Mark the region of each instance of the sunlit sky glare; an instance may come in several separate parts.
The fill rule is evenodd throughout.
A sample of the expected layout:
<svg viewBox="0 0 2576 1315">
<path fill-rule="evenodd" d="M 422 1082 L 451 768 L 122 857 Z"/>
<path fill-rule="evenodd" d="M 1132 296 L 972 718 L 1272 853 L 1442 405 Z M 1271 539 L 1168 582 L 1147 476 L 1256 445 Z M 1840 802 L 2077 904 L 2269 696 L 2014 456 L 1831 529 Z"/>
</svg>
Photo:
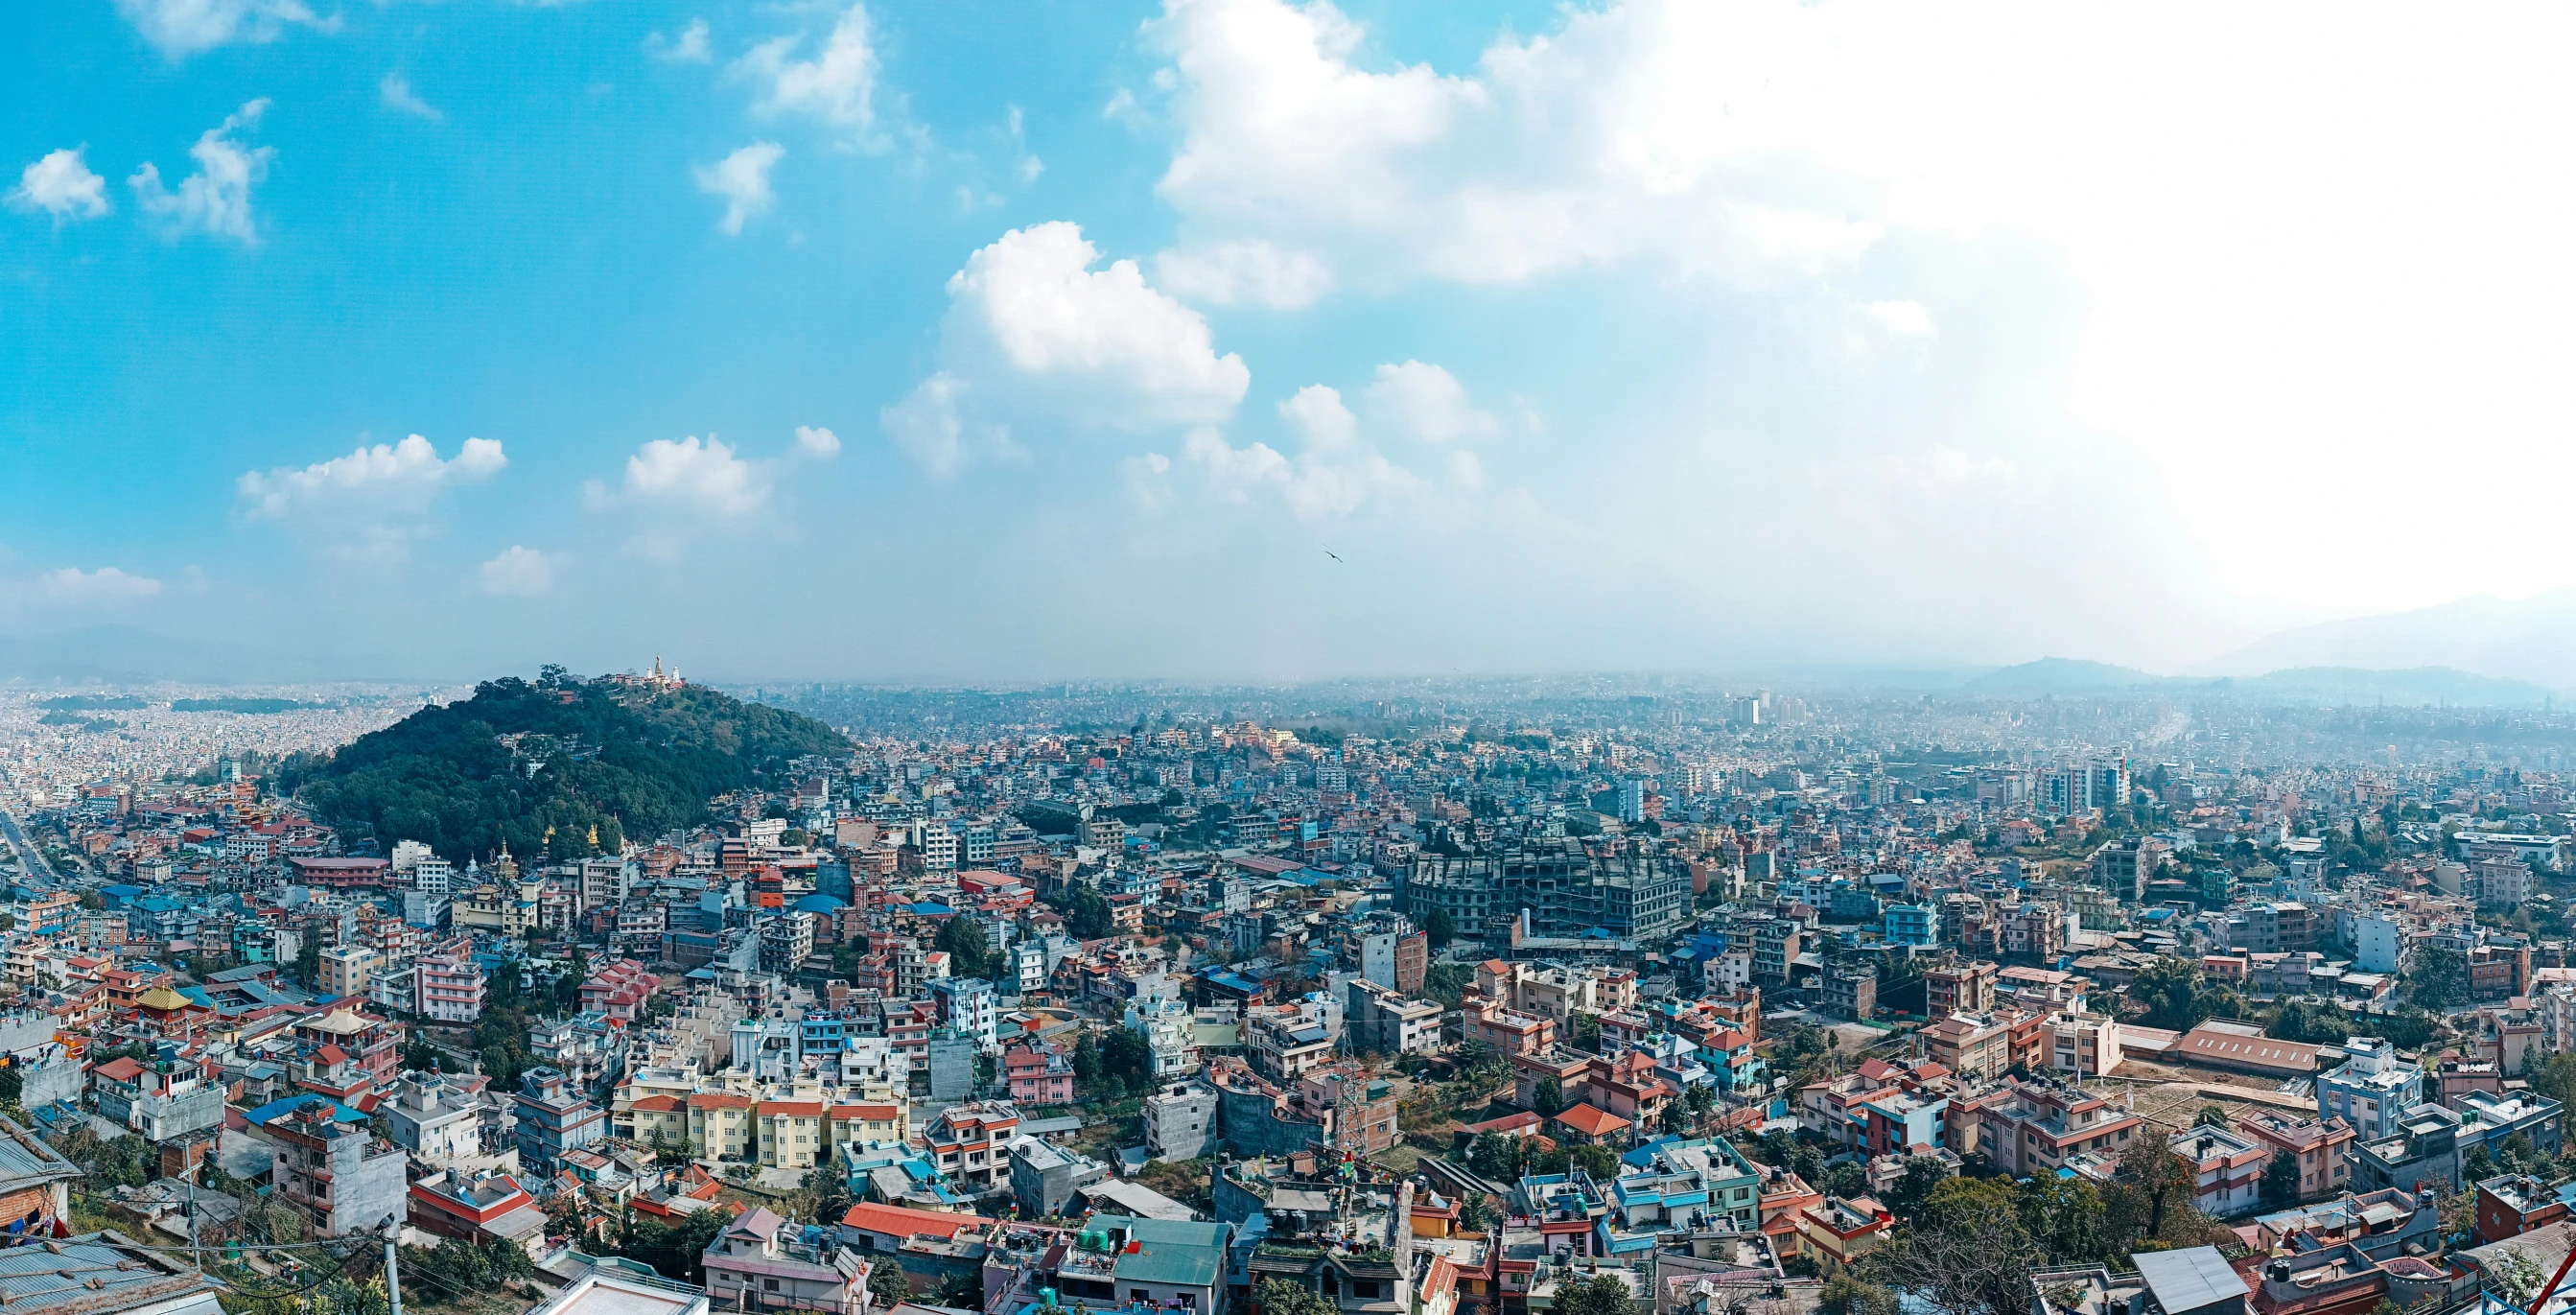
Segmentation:
<svg viewBox="0 0 2576 1315">
<path fill-rule="evenodd" d="M 113 626 L 337 655 L 367 672 L 452 676 L 549 660 L 628 667 L 660 651 L 735 678 L 1298 677 L 1380 673 L 2014 662 L 2056 653 L 2178 671 L 2288 625 L 2576 585 L 2555 503 L 2573 471 L 2563 362 L 2574 347 L 2564 7 L 1819 3 L 1448 4 L 728 3 L 81 0 L 11 14 L 0 125 L 0 634 Z"/>
</svg>

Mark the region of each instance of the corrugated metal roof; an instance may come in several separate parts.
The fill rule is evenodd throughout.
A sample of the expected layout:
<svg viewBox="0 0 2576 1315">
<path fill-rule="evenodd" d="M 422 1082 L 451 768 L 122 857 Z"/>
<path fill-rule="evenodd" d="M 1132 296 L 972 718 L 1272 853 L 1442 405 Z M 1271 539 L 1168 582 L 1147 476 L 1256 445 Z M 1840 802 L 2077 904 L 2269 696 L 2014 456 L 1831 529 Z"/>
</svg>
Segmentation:
<svg viewBox="0 0 2576 1315">
<path fill-rule="evenodd" d="M 93 1234 L 47 1246 L 26 1246 L 0 1250 L 0 1288 L 12 1313 L 78 1304 L 99 1311 L 110 1311 L 198 1292 L 211 1293 L 211 1285 L 200 1275 L 155 1263 L 144 1253 L 123 1251 L 101 1240 L 108 1234 Z M 214 1307 L 210 1295 L 204 1304 Z"/>
<path fill-rule="evenodd" d="M 2250 1289 L 2215 1248 L 2206 1246 L 2162 1252 L 2141 1252 L 2130 1257 L 2160 1308 L 2177 1314 L 2244 1298 Z"/>
</svg>

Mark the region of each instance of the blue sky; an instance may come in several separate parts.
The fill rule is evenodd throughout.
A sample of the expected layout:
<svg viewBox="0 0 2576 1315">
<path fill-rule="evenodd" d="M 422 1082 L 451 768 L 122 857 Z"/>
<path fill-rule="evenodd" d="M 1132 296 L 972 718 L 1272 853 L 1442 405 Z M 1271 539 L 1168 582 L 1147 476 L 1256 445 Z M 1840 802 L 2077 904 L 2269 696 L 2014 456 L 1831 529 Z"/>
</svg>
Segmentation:
<svg viewBox="0 0 2576 1315">
<path fill-rule="evenodd" d="M 2018 660 L 2058 651 L 2174 668 L 2281 624 L 2573 583 L 2532 508 L 2397 551 L 2317 558 L 2327 537 L 2495 489 L 2500 468 L 2546 481 L 2569 457 L 2548 373 L 2563 346 L 2557 174 L 2508 168 L 2565 96 L 2530 55 L 2542 16 L 2498 12 L 2454 33 L 2353 24 L 2343 70 L 2277 70 L 2315 30 L 2287 12 L 2214 53 L 2195 26 L 1993 5 L 1936 22 L 1895 5 L 1006 4 L 119 0 L 28 7 L 0 48 L 0 455 L 13 497 L 0 523 L 0 634 L 103 625 L 324 653 L 364 674 L 470 675 L 497 665 L 631 666 L 659 650 L 713 675 L 784 677 L 1220 676 Z M 2448 44 L 2493 64 L 2443 73 Z"/>
</svg>

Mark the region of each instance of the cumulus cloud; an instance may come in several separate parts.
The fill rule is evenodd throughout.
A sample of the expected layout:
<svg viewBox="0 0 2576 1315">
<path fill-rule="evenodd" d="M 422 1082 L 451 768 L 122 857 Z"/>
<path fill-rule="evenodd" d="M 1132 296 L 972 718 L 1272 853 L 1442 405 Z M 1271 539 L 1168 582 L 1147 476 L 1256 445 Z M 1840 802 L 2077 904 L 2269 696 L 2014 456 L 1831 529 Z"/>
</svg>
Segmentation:
<svg viewBox="0 0 2576 1315">
<path fill-rule="evenodd" d="M 1311 449 L 1338 450 L 1350 446 L 1356 435 L 1357 419 L 1344 403 L 1338 391 L 1326 385 L 1307 385 L 1278 405 L 1279 414 Z"/>
<path fill-rule="evenodd" d="M 45 211 L 58 222 L 95 218 L 109 214 L 111 207 L 105 195 L 105 179 L 88 168 L 83 158 L 85 147 L 56 149 L 23 169 L 20 186 L 8 193 L 7 200 L 14 206 Z"/>
<path fill-rule="evenodd" d="M 1298 519 L 1311 521 L 1350 515 L 1376 494 L 1417 491 L 1425 487 L 1419 477 L 1371 451 L 1338 461 L 1323 453 L 1309 452 L 1292 459 L 1259 441 L 1242 448 L 1233 448 L 1215 428 L 1199 428 L 1184 437 L 1182 456 L 1199 470 L 1211 495 L 1224 502 L 1245 503 L 1262 494 L 1275 495 Z"/>
<path fill-rule="evenodd" d="M 1409 359 L 1401 364 L 1380 364 L 1364 397 L 1374 417 L 1401 435 L 1424 442 L 1445 443 L 1459 439 L 1489 437 L 1500 431 L 1495 418 L 1472 407 L 1462 384 L 1443 367 Z"/>
<path fill-rule="evenodd" d="M 400 71 L 390 71 L 380 80 L 379 89 L 381 102 L 389 108 L 434 122 L 444 122 L 446 116 L 443 111 L 428 103 L 416 94 L 405 76 Z"/>
<path fill-rule="evenodd" d="M 710 437 L 704 441 L 692 435 L 679 440 L 648 440 L 625 462 L 622 491 L 627 500 L 637 505 L 656 506 L 714 519 L 732 519 L 750 515 L 767 504 L 771 488 L 768 473 L 757 464 L 740 457 L 734 447 Z"/>
<path fill-rule="evenodd" d="M 703 18 L 692 18 L 676 37 L 667 37 L 658 31 L 647 36 L 646 52 L 660 61 L 671 63 L 709 63 L 712 58 L 709 26 Z"/>
<path fill-rule="evenodd" d="M 804 33 L 782 36 L 757 44 L 734 65 L 734 73 L 752 81 L 757 89 L 754 109 L 763 115 L 808 117 L 835 131 L 845 143 L 873 150 L 884 146 L 875 99 L 879 60 L 870 40 L 870 19 L 864 4 L 853 4 L 840 15 L 810 60 L 791 57 L 807 42 Z"/>
<path fill-rule="evenodd" d="M 795 442 L 798 449 L 808 455 L 825 458 L 837 456 L 841 449 L 841 442 L 833 431 L 827 427 L 797 426 L 794 432 Z"/>
<path fill-rule="evenodd" d="M 1909 300 L 1892 300 L 1869 303 L 1863 310 L 1871 324 L 1884 333 L 1900 337 L 1929 337 L 1937 335 L 1937 327 L 1928 310 L 1919 303 Z"/>
<path fill-rule="evenodd" d="M 1217 305 L 1250 305 L 1281 309 L 1304 307 L 1321 298 L 1330 288 L 1333 276 L 1323 262 L 1304 252 L 1284 250 L 1267 241 L 1257 239 L 1215 243 L 1194 249 L 1166 251 L 1155 256 L 1156 280 L 1177 295 Z"/>
<path fill-rule="evenodd" d="M 544 593 L 552 587 L 554 576 L 554 563 L 547 554 L 518 545 L 514 545 L 479 565 L 480 586 L 488 593 L 504 596 L 532 596 Z"/>
<path fill-rule="evenodd" d="M 967 415 L 968 381 L 942 370 L 923 380 L 903 400 L 880 411 L 880 425 L 895 445 L 933 477 L 951 478 L 977 457 L 1006 461 L 1025 459 L 1026 453 L 1013 442 L 1008 425 Z"/>
<path fill-rule="evenodd" d="M 290 25 L 303 25 L 326 31 L 337 29 L 338 19 L 320 19 L 301 0 L 116 0 L 117 11 L 169 59 L 175 61 L 197 52 L 232 43 L 263 43 L 275 40 Z"/>
<path fill-rule="evenodd" d="M 1684 270 L 1756 283 L 1783 269 L 1807 272 L 1844 265 L 1879 236 L 1852 187 L 1777 148 L 1783 129 L 1771 114 L 1789 95 L 1768 93 L 1781 30 L 1800 26 L 1790 4 L 1712 5 L 1666 0 L 1568 10 L 1558 30 L 1537 37 L 1498 36 L 1471 75 L 1444 74 L 1424 64 L 1371 68 L 1367 29 L 1324 0 L 1169 0 L 1146 40 L 1171 59 L 1161 78 L 1181 140 L 1158 189 L 1183 214 L 1182 241 L 1172 254 L 1175 286 L 1194 278 L 1213 302 L 1230 283 L 1290 302 L 1319 295 L 1341 268 L 1378 280 L 1424 276 L 1477 283 L 1516 281 L 1553 271 L 1652 255 Z M 1294 276 L 1249 277 L 1268 267 Z"/>
<path fill-rule="evenodd" d="M 1237 354 L 1218 355 L 1205 317 L 1147 283 L 1135 262 L 1121 259 L 1099 269 L 1100 253 L 1072 222 L 1054 222 L 1011 231 L 973 254 L 947 284 L 950 306 L 941 324 L 940 369 L 880 416 L 890 438 L 934 474 L 952 474 L 979 453 L 1014 454 L 1013 431 L 1146 430 L 1220 422 L 1229 417 L 1249 386 L 1249 372 Z"/>
<path fill-rule="evenodd" d="M 768 175 L 785 152 L 783 147 L 776 142 L 761 141 L 739 148 L 713 166 L 692 166 L 696 183 L 700 192 L 725 198 L 726 208 L 717 228 L 729 236 L 738 235 L 749 218 L 767 212 L 776 200 Z"/>
<path fill-rule="evenodd" d="M 415 433 L 394 444 L 362 445 L 347 455 L 307 465 L 243 473 L 236 482 L 237 493 L 247 502 L 247 517 L 283 521 L 345 513 L 396 515 L 423 511 L 440 492 L 452 486 L 485 480 L 508 464 L 501 442 L 468 437 L 453 458 L 441 458 L 432 442 Z"/>
<path fill-rule="evenodd" d="M 231 135 L 240 130 L 255 129 L 271 102 L 264 98 L 249 102 L 218 126 L 203 133 L 188 152 L 199 167 L 173 191 L 165 188 L 156 165 L 147 161 L 127 180 L 144 212 L 156 219 L 166 237 L 174 238 L 197 233 L 255 244 L 257 237 L 251 203 L 252 189 L 265 178 L 274 147 L 246 148 Z"/>
<path fill-rule="evenodd" d="M 112 565 L 89 571 L 68 567 L 40 574 L 36 582 L 38 591 L 51 600 L 73 604 L 130 602 L 157 596 L 164 590 L 163 582 L 157 579 L 130 574 Z"/>
</svg>

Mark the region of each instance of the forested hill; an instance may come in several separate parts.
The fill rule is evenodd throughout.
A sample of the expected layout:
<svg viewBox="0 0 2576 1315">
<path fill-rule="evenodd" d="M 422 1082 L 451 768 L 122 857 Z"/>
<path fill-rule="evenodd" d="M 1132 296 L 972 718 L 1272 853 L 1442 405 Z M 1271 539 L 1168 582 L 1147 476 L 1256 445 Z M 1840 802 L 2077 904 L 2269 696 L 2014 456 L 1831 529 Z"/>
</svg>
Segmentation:
<svg viewBox="0 0 2576 1315">
<path fill-rule="evenodd" d="M 472 698 L 415 713 L 397 724 L 360 738 L 330 756 L 293 759 L 280 765 L 277 786 L 300 797 L 348 840 L 374 837 L 388 851 L 397 840 L 420 840 L 461 866 L 468 857 L 489 857 L 505 839 L 514 854 L 562 859 L 591 854 L 594 827 L 600 849 L 613 850 L 625 833 L 646 839 L 705 820 L 710 796 L 785 783 L 790 763 L 805 755 L 846 753 L 850 746 L 837 731 L 810 718 L 699 688 L 651 689 L 566 677 L 551 667 L 537 684 L 511 677 L 482 683 Z"/>
</svg>

